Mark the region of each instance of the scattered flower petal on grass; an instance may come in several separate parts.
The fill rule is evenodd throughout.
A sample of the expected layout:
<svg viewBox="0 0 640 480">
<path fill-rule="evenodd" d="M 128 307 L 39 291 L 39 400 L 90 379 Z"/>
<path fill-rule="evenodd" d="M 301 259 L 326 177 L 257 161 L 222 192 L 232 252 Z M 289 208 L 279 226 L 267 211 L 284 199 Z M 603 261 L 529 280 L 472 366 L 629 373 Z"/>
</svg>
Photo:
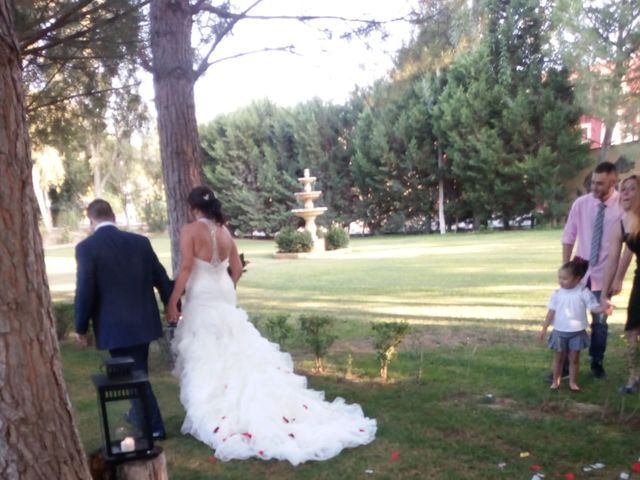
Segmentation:
<svg viewBox="0 0 640 480">
<path fill-rule="evenodd" d="M 399 460 L 400 456 L 400 455 L 399 451 L 394 451 L 392 452 L 391 453 L 391 459 L 392 461 L 396 461 Z"/>
<path fill-rule="evenodd" d="M 619 480 L 629 480 L 630 476 L 629 474 L 625 472 L 621 472 L 619 476 Z"/>
<path fill-rule="evenodd" d="M 501 462 L 497 465 L 498 467 L 498 468 L 502 469 L 506 467 L 507 465 L 507 463 L 505 462 Z"/>
<path fill-rule="evenodd" d="M 636 473 L 640 472 L 640 463 L 636 463 L 638 462 L 631 464 L 631 470 Z"/>
<path fill-rule="evenodd" d="M 522 451 L 524 452 L 520 452 L 519 456 L 521 457 L 519 458 L 526 458 L 530 456 L 530 453 L 527 451 Z"/>
<path fill-rule="evenodd" d="M 375 472 L 371 469 L 366 469 L 365 472 L 367 474 L 372 474 Z"/>
<path fill-rule="evenodd" d="M 211 464 L 215 464 L 217 463 L 217 459 L 214 455 L 210 455 L 208 458 L 208 460 Z"/>
<path fill-rule="evenodd" d="M 566 480 L 575 480 L 575 474 L 574 474 L 570 472 L 563 475 Z"/>
<path fill-rule="evenodd" d="M 605 464 L 601 463 L 596 463 L 591 465 L 591 467 L 594 469 L 601 469 L 605 467 Z"/>
<path fill-rule="evenodd" d="M 536 464 L 532 465 L 531 464 L 530 470 L 537 472 L 541 470 L 543 468 L 540 465 Z"/>
</svg>

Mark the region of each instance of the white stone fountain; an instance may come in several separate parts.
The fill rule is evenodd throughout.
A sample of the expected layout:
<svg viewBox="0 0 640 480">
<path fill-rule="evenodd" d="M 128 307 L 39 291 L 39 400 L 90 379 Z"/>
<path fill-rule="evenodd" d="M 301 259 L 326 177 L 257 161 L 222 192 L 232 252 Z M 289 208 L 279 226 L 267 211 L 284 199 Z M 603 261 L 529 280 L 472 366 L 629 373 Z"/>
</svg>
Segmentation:
<svg viewBox="0 0 640 480">
<path fill-rule="evenodd" d="M 303 191 L 294 193 L 297 199 L 301 200 L 304 204 L 304 208 L 294 209 L 291 212 L 305 220 L 305 228 L 311 235 L 313 242 L 313 253 L 324 252 L 324 241 L 317 236 L 317 227 L 315 223 L 315 219 L 326 211 L 327 207 L 314 207 L 313 201 L 320 197 L 321 191 L 312 190 L 312 185 L 317 178 L 310 176 L 309 169 L 304 169 L 304 176 L 298 179 L 303 185 Z"/>
</svg>

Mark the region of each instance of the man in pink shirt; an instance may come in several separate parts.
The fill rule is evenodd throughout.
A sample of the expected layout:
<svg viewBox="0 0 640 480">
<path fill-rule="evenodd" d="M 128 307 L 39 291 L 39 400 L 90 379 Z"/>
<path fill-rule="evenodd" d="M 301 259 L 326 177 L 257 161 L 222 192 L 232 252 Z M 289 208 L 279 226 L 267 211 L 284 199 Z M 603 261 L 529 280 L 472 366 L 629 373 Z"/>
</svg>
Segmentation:
<svg viewBox="0 0 640 480">
<path fill-rule="evenodd" d="M 589 261 L 589 269 L 585 277 L 588 286 L 599 301 L 609 248 L 609 233 L 620 226 L 620 221 L 623 213 L 619 203 L 619 195 L 615 188 L 618 178 L 615 164 L 608 162 L 602 162 L 596 166 L 591 181 L 591 192 L 582 196 L 575 200 L 569 213 L 562 237 L 562 263 L 569 262 L 577 240 L 575 255 Z M 603 366 L 608 330 L 606 314 L 592 314 L 591 339 L 589 351 L 592 373 L 597 378 L 605 378 L 606 374 Z M 612 293 L 619 293 L 619 288 Z M 596 233 L 601 231 L 601 237 Z"/>
</svg>

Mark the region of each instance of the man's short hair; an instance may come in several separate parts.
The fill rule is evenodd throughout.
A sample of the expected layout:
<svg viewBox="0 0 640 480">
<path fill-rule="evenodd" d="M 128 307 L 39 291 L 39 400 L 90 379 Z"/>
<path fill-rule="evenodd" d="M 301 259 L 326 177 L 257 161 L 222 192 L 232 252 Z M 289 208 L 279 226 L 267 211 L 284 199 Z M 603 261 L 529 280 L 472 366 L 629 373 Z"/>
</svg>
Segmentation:
<svg viewBox="0 0 640 480">
<path fill-rule="evenodd" d="M 613 162 L 606 161 L 599 163 L 595 168 L 594 173 L 598 173 L 617 174 L 617 170 L 616 165 L 612 163 Z"/>
<path fill-rule="evenodd" d="M 87 208 L 87 213 L 88 217 L 94 220 L 111 220 L 115 218 L 113 211 L 109 203 L 102 199 L 96 199 L 90 203 Z"/>
</svg>

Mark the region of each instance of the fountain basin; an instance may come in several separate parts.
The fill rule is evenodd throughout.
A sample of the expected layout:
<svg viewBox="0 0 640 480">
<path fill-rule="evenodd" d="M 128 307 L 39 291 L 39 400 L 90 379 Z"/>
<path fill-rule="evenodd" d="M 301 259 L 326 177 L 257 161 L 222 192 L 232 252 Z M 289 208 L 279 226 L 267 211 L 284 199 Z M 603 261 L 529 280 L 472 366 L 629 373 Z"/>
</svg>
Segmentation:
<svg viewBox="0 0 640 480">
<path fill-rule="evenodd" d="M 320 215 L 326 211 L 328 207 L 316 207 L 312 208 L 295 209 L 291 210 L 296 216 L 306 219 L 309 218 L 314 218 Z"/>
</svg>

